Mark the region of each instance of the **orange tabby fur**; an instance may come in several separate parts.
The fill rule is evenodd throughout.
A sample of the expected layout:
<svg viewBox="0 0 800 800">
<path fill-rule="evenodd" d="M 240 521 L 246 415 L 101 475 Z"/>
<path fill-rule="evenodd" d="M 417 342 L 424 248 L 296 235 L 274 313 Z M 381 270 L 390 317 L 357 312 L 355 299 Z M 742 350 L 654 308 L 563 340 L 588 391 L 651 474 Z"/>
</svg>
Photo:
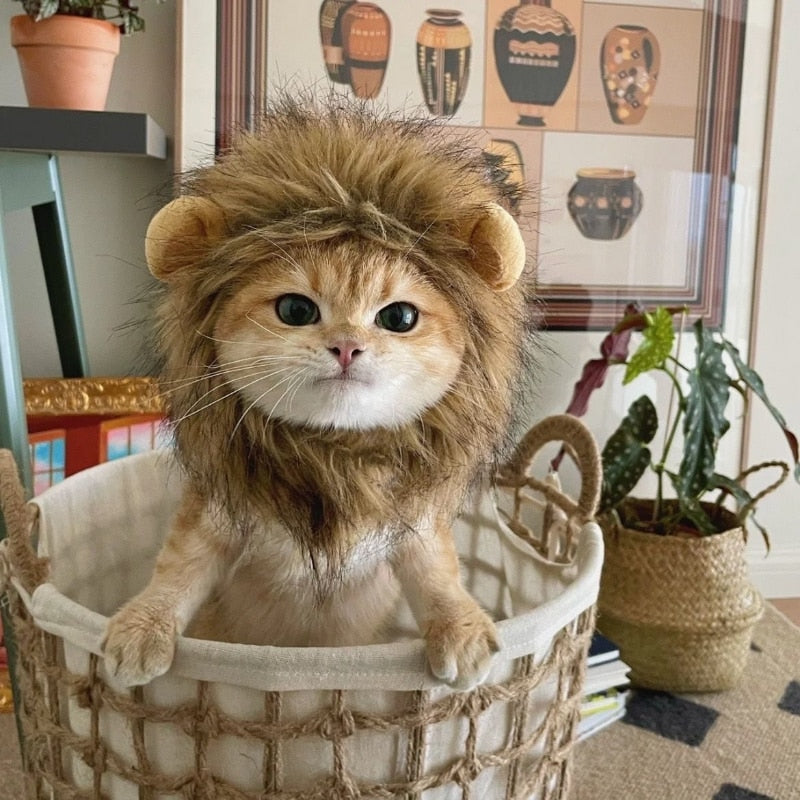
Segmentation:
<svg viewBox="0 0 800 800">
<path fill-rule="evenodd" d="M 168 284 L 160 312 L 165 396 L 188 489 L 149 586 L 111 619 L 105 642 L 107 664 L 127 684 L 144 683 L 170 666 L 178 633 L 242 642 L 287 645 L 341 645 L 375 642 L 401 591 L 409 601 L 426 640 L 431 670 L 460 689 L 481 680 L 498 645 L 493 623 L 463 588 L 450 526 L 469 486 L 491 470 L 505 441 L 526 333 L 525 291 L 516 280 L 524 257 L 517 227 L 499 205 L 505 189 L 488 176 L 479 152 L 449 143 L 431 123 L 376 118 L 360 108 L 308 108 L 286 101 L 265 117 L 261 129 L 189 181 L 187 195 L 164 209 L 150 227 L 147 256 L 152 270 Z M 288 294 L 313 299 L 321 315 L 312 325 L 287 325 L 277 313 L 277 301 Z M 396 302 L 412 303 L 420 315 L 414 328 L 398 333 L 378 326 L 376 312 Z"/>
</svg>

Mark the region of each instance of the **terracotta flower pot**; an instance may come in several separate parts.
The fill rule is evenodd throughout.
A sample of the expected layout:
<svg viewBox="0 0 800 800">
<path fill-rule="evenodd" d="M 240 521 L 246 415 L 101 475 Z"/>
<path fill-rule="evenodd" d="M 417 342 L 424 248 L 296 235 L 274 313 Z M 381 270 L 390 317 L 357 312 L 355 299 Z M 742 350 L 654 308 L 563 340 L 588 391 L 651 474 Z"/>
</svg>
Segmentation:
<svg viewBox="0 0 800 800">
<path fill-rule="evenodd" d="M 11 17 L 11 43 L 16 49 L 29 106 L 89 110 L 104 110 L 114 63 L 120 45 L 120 31 L 116 26 L 106 21 L 67 15 L 58 14 L 35 23 L 27 14 Z"/>
<path fill-rule="evenodd" d="M 598 602 L 598 629 L 618 643 L 623 660 L 631 666 L 631 681 L 641 687 L 676 692 L 717 691 L 734 687 L 740 679 L 749 655 L 753 628 L 763 612 L 763 599 L 749 581 L 745 555 L 745 536 L 732 514 L 727 515 L 730 530 L 707 536 L 667 536 L 641 532 L 615 524 L 609 517 L 600 519 L 605 543 L 605 556 Z M 630 500 L 631 507 L 639 509 L 638 518 L 647 518 L 652 510 L 652 501 Z"/>
</svg>

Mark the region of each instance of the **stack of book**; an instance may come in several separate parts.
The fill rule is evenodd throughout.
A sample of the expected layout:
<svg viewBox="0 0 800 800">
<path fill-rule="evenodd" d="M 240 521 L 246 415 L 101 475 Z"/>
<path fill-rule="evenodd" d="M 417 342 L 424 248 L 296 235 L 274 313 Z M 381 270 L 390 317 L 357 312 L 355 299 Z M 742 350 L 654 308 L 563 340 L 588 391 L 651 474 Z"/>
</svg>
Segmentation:
<svg viewBox="0 0 800 800">
<path fill-rule="evenodd" d="M 624 715 L 628 694 L 628 673 L 630 668 L 620 657 L 619 649 L 614 643 L 595 630 L 588 655 L 584 691 L 584 697 L 581 707 L 581 717 L 578 725 L 577 738 L 580 741 L 601 730 Z"/>
</svg>

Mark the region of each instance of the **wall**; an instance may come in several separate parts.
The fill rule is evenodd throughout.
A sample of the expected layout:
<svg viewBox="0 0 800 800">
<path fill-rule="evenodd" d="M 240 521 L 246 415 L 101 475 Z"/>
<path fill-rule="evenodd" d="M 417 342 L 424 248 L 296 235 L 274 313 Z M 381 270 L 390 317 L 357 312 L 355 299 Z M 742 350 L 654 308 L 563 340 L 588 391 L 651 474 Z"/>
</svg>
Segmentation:
<svg viewBox="0 0 800 800">
<path fill-rule="evenodd" d="M 150 218 L 161 202 L 156 194 L 173 172 L 171 156 L 166 162 L 152 159 L 83 154 L 62 154 L 59 160 L 78 286 L 81 296 L 91 371 L 95 375 L 124 375 L 138 370 L 144 334 L 140 322 L 146 314 L 146 305 L 135 301 L 151 286 L 144 259 L 144 234 Z M 147 112 L 172 138 L 174 134 L 174 81 L 175 4 L 170 0 L 163 4 L 147 1 L 140 7 L 148 30 L 122 40 L 106 108 L 110 111 Z M 53 377 L 61 374 L 31 216 L 27 211 L 9 214 L 5 226 L 23 373 L 27 377 Z M 14 51 L 8 42 L 8 19 L 22 10 L 18 2 L 0 3 L 0 97 L 0 105 L 27 105 Z"/>
<path fill-rule="evenodd" d="M 790 427 L 800 436 L 800 405 L 798 398 L 800 363 L 798 304 L 800 297 L 800 270 L 798 266 L 798 245 L 795 237 L 797 221 L 797 181 L 800 174 L 800 154 L 797 147 L 797 134 L 800 129 L 800 108 L 796 101 L 796 76 L 800 71 L 800 50 L 793 41 L 793 34 L 800 29 L 800 4 L 792 0 L 783 0 L 776 77 L 773 94 L 773 116 L 769 147 L 764 199 L 759 281 L 753 322 L 754 338 L 752 353 L 753 365 L 761 375 L 774 403 L 784 414 Z M 751 569 L 755 581 L 768 596 L 800 596 L 800 527 L 798 520 L 800 489 L 795 481 L 790 480 L 773 495 L 762 503 L 759 518 L 772 534 L 772 552 L 765 559 L 763 546 L 754 541 L 749 545 Z M 754 463 L 785 456 L 787 449 L 773 420 L 761 407 L 753 408 L 747 451 L 747 463 Z"/>
</svg>

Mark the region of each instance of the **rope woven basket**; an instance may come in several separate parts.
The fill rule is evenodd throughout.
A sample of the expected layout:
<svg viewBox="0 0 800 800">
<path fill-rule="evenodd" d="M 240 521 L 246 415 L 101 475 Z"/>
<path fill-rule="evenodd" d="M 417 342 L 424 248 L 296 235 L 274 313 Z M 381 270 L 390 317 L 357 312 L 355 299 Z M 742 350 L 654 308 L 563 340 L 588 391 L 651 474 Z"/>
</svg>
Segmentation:
<svg viewBox="0 0 800 800">
<path fill-rule="evenodd" d="M 734 687 L 742 675 L 749 653 L 753 628 L 763 614 L 763 599 L 750 583 L 744 554 L 745 534 L 733 515 L 723 509 L 719 512 L 730 518 L 730 529 L 722 533 L 700 537 L 659 536 L 622 527 L 609 517 L 602 518 L 606 552 L 598 604 L 598 627 L 619 645 L 623 659 L 631 666 L 630 680 L 638 686 L 669 691 L 718 691 Z M 632 501 L 643 507 L 650 501 Z"/>
<path fill-rule="evenodd" d="M 460 517 L 455 530 L 467 587 L 495 617 L 503 645 L 486 683 L 464 694 L 437 683 L 427 672 L 423 643 L 412 629 L 406 637 L 364 647 L 328 648 L 253 647 L 180 638 L 172 670 L 143 687 L 120 689 L 106 673 L 99 646 L 108 615 L 146 582 L 180 489 L 180 477 L 166 450 L 143 454 L 89 469 L 56 486 L 26 505 L 10 453 L 0 450 L 0 496 L 9 536 L 0 552 L 7 568 L 7 590 L 18 646 L 19 703 L 28 798 L 165 800 L 218 798 L 228 800 L 354 800 L 359 797 L 420 799 L 566 798 L 571 755 L 602 562 L 602 535 L 593 518 L 599 484 L 599 455 L 589 432 L 557 416 L 532 429 L 498 482 L 512 510 L 505 521 L 497 513 L 497 496 L 488 490 L 480 493 Z M 582 473 L 583 487 L 578 503 L 547 484 L 543 500 L 533 497 L 539 482 L 526 474 L 534 452 L 551 440 L 567 440 Z M 540 555 L 557 549 L 556 561 Z M 408 623 L 399 614 L 398 630 Z"/>
</svg>

